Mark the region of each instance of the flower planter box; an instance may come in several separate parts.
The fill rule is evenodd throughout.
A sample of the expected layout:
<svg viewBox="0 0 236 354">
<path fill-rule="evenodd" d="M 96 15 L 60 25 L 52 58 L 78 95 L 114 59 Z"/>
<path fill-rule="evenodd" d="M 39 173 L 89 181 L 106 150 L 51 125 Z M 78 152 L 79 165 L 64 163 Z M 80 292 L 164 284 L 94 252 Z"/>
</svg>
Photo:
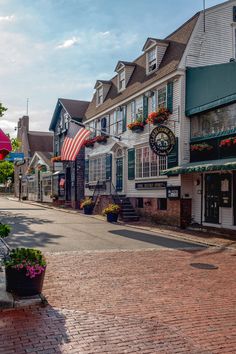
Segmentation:
<svg viewBox="0 0 236 354">
<path fill-rule="evenodd" d="M 107 221 L 112 223 L 113 222 L 117 222 L 118 218 L 118 214 L 116 213 L 108 213 L 107 216 Z"/>
<path fill-rule="evenodd" d="M 139 133 L 143 131 L 144 130 L 144 126 L 137 126 L 132 128 L 132 132 L 137 133 Z"/>
<path fill-rule="evenodd" d="M 40 274 L 35 276 L 34 278 L 30 278 L 30 277 L 25 275 L 27 271 L 25 268 L 19 269 L 20 270 L 10 267 L 6 267 L 5 269 L 6 285 L 6 291 L 9 292 L 16 294 L 14 295 L 23 296 L 32 296 L 40 294 L 42 291 L 44 278 L 45 274 L 45 270 Z"/>
<path fill-rule="evenodd" d="M 84 214 L 88 215 L 92 215 L 94 206 L 92 205 L 88 205 L 83 207 L 84 213 Z"/>
</svg>

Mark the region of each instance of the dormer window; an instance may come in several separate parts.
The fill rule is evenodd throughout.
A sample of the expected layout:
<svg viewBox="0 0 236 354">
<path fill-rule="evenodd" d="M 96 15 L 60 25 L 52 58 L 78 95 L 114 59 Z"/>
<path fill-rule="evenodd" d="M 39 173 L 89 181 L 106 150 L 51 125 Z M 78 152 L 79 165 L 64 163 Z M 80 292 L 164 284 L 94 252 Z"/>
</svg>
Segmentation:
<svg viewBox="0 0 236 354">
<path fill-rule="evenodd" d="M 103 103 L 103 88 L 101 87 L 97 89 L 97 105 L 99 105 Z"/>
<path fill-rule="evenodd" d="M 154 49 L 150 50 L 147 54 L 147 72 L 150 73 L 154 71 L 155 69 L 156 71 L 157 65 L 157 51 L 155 47 Z"/>
<path fill-rule="evenodd" d="M 125 89 L 125 69 L 124 68 L 121 72 L 120 71 L 118 75 L 119 79 L 119 91 L 121 91 Z"/>
</svg>

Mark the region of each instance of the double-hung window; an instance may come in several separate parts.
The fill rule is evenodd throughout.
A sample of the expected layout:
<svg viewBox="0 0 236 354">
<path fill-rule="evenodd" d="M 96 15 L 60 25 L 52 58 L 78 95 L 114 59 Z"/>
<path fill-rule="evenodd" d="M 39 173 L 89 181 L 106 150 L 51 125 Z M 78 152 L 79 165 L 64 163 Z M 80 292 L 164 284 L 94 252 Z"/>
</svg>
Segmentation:
<svg viewBox="0 0 236 354">
<path fill-rule="evenodd" d="M 167 86 L 164 87 L 158 90 L 158 108 L 166 107 L 167 105 Z"/>
<path fill-rule="evenodd" d="M 157 93 L 155 90 L 154 93 L 151 97 L 151 110 L 152 112 L 156 111 L 157 107 Z"/>
<path fill-rule="evenodd" d="M 162 171 L 166 169 L 167 169 L 167 157 L 165 156 L 159 156 L 154 153 L 150 148 L 149 146 L 143 146 L 145 147 L 140 147 L 136 149 L 136 178 L 145 178 L 156 177 L 160 176 L 161 172 Z"/>
<path fill-rule="evenodd" d="M 125 112 L 124 108 L 114 111 L 113 118 L 114 122 L 113 123 L 113 131 L 115 135 L 120 134 L 123 132 L 123 119 Z"/>
<path fill-rule="evenodd" d="M 147 72 L 150 73 L 154 71 L 157 67 L 157 51 L 155 47 L 154 49 L 150 50 L 147 54 Z"/>
<path fill-rule="evenodd" d="M 131 100 L 131 122 L 135 121 L 136 117 L 136 104 L 134 99 L 132 102 Z"/>
<path fill-rule="evenodd" d="M 96 158 L 90 159 L 89 162 L 89 182 L 92 183 L 96 183 L 99 181 L 105 181 L 106 179 L 106 157 L 107 156 L 103 155 Z"/>
<path fill-rule="evenodd" d="M 103 103 L 103 89 L 101 86 L 99 89 L 98 87 L 97 94 L 97 105 L 99 105 Z"/>
<path fill-rule="evenodd" d="M 119 79 L 119 91 L 121 91 L 125 89 L 125 70 L 123 69 L 124 70 L 120 71 L 118 75 Z"/>
</svg>

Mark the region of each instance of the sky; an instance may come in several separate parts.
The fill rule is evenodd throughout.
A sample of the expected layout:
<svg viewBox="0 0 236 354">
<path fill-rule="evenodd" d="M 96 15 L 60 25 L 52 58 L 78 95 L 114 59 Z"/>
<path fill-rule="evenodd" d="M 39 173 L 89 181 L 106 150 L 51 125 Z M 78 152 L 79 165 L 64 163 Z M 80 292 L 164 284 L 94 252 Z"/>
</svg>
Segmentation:
<svg viewBox="0 0 236 354">
<path fill-rule="evenodd" d="M 114 70 L 119 60 L 132 61 L 140 55 L 147 37 L 164 38 L 176 29 L 203 7 L 203 0 L 121 0 L 117 1 L 109 0 L 0 0 L 0 102 L 9 109 L 0 122 L 0 128 L 14 136 L 18 119 L 26 114 L 27 99 L 29 99 L 28 111 L 30 119 L 30 130 L 37 130 L 48 131 L 49 126 L 58 98 L 61 97 L 70 99 L 91 100 L 94 90 L 96 79 L 107 80 L 115 75 Z M 207 7 L 219 4 L 222 0 L 206 0 Z"/>
</svg>

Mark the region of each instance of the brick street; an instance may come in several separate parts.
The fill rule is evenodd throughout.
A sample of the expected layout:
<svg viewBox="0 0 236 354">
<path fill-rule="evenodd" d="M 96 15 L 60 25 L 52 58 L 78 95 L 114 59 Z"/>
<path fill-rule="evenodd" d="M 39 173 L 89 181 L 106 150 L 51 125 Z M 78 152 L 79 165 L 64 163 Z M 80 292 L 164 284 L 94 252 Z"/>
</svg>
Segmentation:
<svg viewBox="0 0 236 354">
<path fill-rule="evenodd" d="M 157 244 L 150 242 L 148 248 L 148 242 L 128 238 L 133 245 L 120 242 L 123 246 L 123 250 L 118 250 L 108 244 L 105 249 L 70 249 L 61 252 L 59 247 L 52 253 L 50 244 L 45 250 L 48 263 L 44 288 L 44 294 L 50 304 L 46 307 L 35 305 L 1 312 L 0 321 L 0 354 L 17 353 L 43 354 L 60 353 L 121 353 L 196 353 L 200 354 L 235 353 L 236 343 L 236 301 L 235 297 L 236 285 L 234 281 L 236 275 L 235 264 L 236 250 L 219 247 L 200 247 L 186 243 L 174 243 L 167 239 L 166 246 L 157 235 Z M 59 218 L 71 220 L 72 216 L 58 211 L 52 211 Z M 103 223 L 105 236 L 107 224 L 97 220 L 95 223 L 100 233 Z M 39 211 L 43 220 L 50 216 L 50 210 Z M 90 218 L 91 222 L 87 226 L 88 238 L 90 232 L 94 227 L 94 219 Z M 27 226 L 31 231 L 35 227 L 33 217 Z M 113 233 L 110 237 L 125 238 L 125 234 Z M 120 225 L 110 225 L 114 231 L 120 230 Z M 9 215 L 13 218 L 16 210 L 8 210 Z M 23 225 L 15 225 L 16 229 L 21 230 Z M 146 248 L 138 248 L 142 241 Z M 154 240 L 145 233 L 148 241 Z M 34 231 L 29 234 L 34 238 Z M 53 236 L 52 227 L 49 234 Z M 80 220 L 83 216 L 75 216 Z M 38 219 L 34 215 L 36 224 Z M 18 204 L 14 203 L 16 209 Z"/>
</svg>

